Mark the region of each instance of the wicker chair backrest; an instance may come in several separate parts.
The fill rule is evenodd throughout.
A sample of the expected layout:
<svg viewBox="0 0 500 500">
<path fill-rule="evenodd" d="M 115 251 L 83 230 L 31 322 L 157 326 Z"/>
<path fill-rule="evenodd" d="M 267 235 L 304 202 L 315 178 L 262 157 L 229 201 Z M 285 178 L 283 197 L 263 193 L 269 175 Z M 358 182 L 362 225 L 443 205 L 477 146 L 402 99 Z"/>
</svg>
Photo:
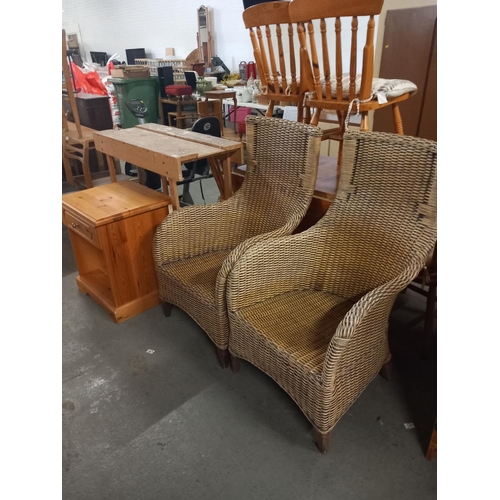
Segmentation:
<svg viewBox="0 0 500 500">
<path fill-rule="evenodd" d="M 336 198 L 325 215 L 313 229 L 320 233 L 325 242 L 320 258 L 323 262 L 319 269 L 329 269 L 316 279 L 319 287 L 345 297 L 356 299 L 363 294 L 398 275 L 416 257 L 422 260 L 422 267 L 436 240 L 436 190 L 437 144 L 433 141 L 395 134 L 372 132 L 347 132 L 344 138 L 344 158 Z"/>
<path fill-rule="evenodd" d="M 294 217 L 300 222 L 307 210 L 313 196 L 317 173 L 322 129 L 301 123 L 275 118 L 248 116 L 246 120 L 247 150 L 247 161 L 245 178 L 241 188 L 240 202 L 244 207 L 247 216 L 243 223 L 250 229 L 250 233 L 259 234 L 286 224 Z"/>
</svg>

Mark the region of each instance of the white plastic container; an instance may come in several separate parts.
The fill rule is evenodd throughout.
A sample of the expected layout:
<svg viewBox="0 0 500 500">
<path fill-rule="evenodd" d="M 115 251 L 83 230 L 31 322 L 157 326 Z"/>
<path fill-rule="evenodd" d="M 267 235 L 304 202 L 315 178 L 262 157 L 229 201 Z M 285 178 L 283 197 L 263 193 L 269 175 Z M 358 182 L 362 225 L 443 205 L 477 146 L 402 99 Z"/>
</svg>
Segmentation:
<svg viewBox="0 0 500 500">
<path fill-rule="evenodd" d="M 212 77 L 204 76 L 205 80 L 212 83 L 212 87 L 215 87 L 217 84 L 217 77 Z"/>
</svg>

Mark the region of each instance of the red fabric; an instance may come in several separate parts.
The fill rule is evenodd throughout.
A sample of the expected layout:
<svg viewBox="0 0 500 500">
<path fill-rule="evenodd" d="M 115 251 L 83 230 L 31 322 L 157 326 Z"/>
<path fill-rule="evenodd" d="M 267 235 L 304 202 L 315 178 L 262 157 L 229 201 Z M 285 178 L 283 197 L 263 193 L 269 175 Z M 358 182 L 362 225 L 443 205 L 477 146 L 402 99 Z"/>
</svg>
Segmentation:
<svg viewBox="0 0 500 500">
<path fill-rule="evenodd" d="M 167 95 L 183 96 L 184 95 L 192 95 L 192 90 L 191 86 L 187 85 L 182 85 L 178 84 L 180 85 L 170 85 L 165 87 L 165 91 Z"/>
<path fill-rule="evenodd" d="M 71 61 L 71 66 L 75 83 L 76 91 L 90 94 L 103 95 L 107 95 L 107 91 L 101 79 L 96 71 L 89 71 L 88 73 L 84 73 L 78 66 Z"/>
</svg>

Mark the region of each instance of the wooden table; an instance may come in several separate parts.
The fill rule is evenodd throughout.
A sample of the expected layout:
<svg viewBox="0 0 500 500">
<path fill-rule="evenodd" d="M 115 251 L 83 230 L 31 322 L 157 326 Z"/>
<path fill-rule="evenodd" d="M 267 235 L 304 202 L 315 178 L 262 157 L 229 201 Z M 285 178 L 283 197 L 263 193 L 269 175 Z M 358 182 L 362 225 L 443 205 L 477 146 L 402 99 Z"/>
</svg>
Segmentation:
<svg viewBox="0 0 500 500">
<path fill-rule="evenodd" d="M 67 226 L 79 274 L 76 280 L 79 289 L 103 307 L 108 315 L 117 323 L 124 321 L 160 303 L 157 278 L 153 257 L 152 244 L 155 230 L 168 214 L 168 207 L 171 202 L 170 197 L 133 181 L 125 180 L 62 195 L 62 222 Z"/>
<path fill-rule="evenodd" d="M 208 91 L 204 93 L 205 100 L 212 99 L 219 99 L 222 105 L 223 99 L 233 99 L 234 105 L 235 120 L 234 121 L 234 127 L 235 135 L 237 132 L 236 114 L 237 104 L 236 91 L 227 91 L 221 90 L 223 91 Z M 224 124 L 221 125 L 224 126 Z"/>
<path fill-rule="evenodd" d="M 145 169 L 159 174 L 162 178 L 163 192 L 167 194 L 167 185 L 174 209 L 180 208 L 177 187 L 177 182 L 183 180 L 182 173 L 182 164 L 188 162 L 206 158 L 211 166 L 211 170 L 220 192 L 222 200 L 227 199 L 232 195 L 231 170 L 231 162 L 243 163 L 242 143 L 180 129 L 152 123 L 148 123 L 127 129 L 100 131 L 94 133 L 95 145 L 96 149 L 107 155 L 108 164 L 114 164 L 115 158 L 131 163 L 141 169 Z"/>
</svg>

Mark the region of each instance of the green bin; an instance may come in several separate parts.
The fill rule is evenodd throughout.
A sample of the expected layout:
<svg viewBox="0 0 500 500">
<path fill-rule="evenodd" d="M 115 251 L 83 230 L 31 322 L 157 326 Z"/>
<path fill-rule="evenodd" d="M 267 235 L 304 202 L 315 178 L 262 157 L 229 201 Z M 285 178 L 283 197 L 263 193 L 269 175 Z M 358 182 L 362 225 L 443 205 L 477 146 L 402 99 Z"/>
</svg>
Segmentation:
<svg viewBox="0 0 500 500">
<path fill-rule="evenodd" d="M 126 105 L 127 101 L 133 99 L 140 99 L 144 101 L 150 114 L 143 119 L 147 123 L 152 122 L 157 124 L 159 117 L 158 105 L 159 89 L 159 82 L 157 77 L 150 77 L 148 78 L 111 78 L 107 80 L 114 84 L 120 113 L 122 128 L 130 128 L 139 124 L 139 119 L 133 115 Z"/>
</svg>

